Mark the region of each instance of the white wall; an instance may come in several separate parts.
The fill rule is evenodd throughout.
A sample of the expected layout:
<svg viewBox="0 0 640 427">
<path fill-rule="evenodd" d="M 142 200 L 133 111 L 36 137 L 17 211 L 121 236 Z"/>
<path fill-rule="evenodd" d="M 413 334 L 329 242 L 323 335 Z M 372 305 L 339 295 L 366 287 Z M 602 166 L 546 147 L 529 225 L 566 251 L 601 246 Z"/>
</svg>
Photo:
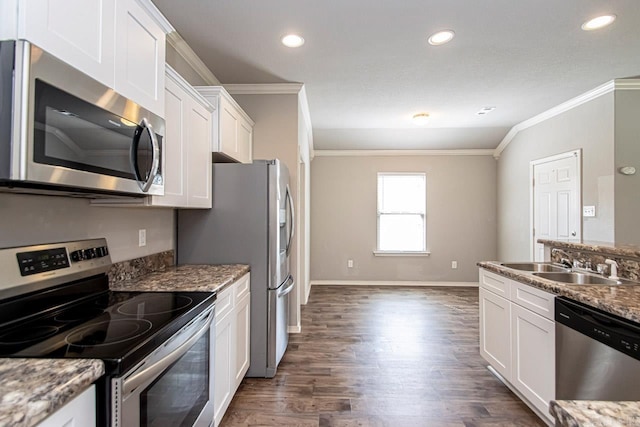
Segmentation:
<svg viewBox="0 0 640 427">
<path fill-rule="evenodd" d="M 68 197 L 29 195 L 0 193 L 0 247 L 18 246 L 81 239 L 106 237 L 110 251 L 112 260 L 116 262 L 174 249 L 174 212 L 170 209 L 118 208 L 89 206 L 89 200 Z M 146 229 L 148 244 L 144 247 L 138 247 L 138 229 Z"/>
<path fill-rule="evenodd" d="M 498 259 L 512 261 L 529 260 L 531 243 L 529 189 L 529 162 L 535 160 L 581 148 L 582 152 L 582 189 L 583 205 L 596 205 L 597 217 L 583 219 L 583 239 L 591 241 L 614 242 L 614 179 L 613 172 L 614 150 L 614 94 L 611 92 L 519 132 L 501 154 L 498 163 Z"/>
<path fill-rule="evenodd" d="M 492 156 L 437 156 L 323 157 L 317 155 L 311 165 L 311 280 L 360 281 L 477 282 L 477 261 L 496 259 L 496 163 Z M 427 248 L 432 254 L 428 257 L 377 257 L 373 255 L 377 240 L 376 231 L 377 218 L 376 205 L 378 172 L 425 172 L 427 176 Z M 354 259 L 354 268 L 347 268 L 347 259 Z M 459 267 L 453 270 L 450 263 L 455 260 Z"/>
</svg>

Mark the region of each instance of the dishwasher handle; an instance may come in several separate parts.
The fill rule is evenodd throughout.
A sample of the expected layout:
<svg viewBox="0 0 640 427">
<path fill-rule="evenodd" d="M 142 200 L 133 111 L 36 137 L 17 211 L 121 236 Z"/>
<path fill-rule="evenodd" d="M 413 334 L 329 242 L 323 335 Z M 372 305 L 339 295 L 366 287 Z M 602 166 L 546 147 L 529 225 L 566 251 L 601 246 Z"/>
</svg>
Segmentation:
<svg viewBox="0 0 640 427">
<path fill-rule="evenodd" d="M 557 297 L 555 303 L 555 313 L 556 327 L 564 326 L 577 331 L 608 346 L 624 353 L 640 361 L 640 325 L 601 310 L 581 304 L 563 297 Z"/>
</svg>

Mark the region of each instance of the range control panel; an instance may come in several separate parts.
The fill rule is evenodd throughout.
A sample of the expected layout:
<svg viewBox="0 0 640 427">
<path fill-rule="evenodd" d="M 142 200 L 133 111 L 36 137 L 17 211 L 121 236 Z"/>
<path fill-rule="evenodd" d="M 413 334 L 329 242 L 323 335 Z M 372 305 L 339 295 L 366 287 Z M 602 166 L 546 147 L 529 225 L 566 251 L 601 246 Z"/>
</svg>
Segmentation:
<svg viewBox="0 0 640 427">
<path fill-rule="evenodd" d="M 20 270 L 20 275 L 25 276 L 69 267 L 69 260 L 67 256 L 66 250 L 63 246 L 56 248 L 27 252 L 21 252 L 16 254 Z"/>
<path fill-rule="evenodd" d="M 67 247 L 57 247 L 33 251 L 16 253 L 21 276 L 26 276 L 70 267 L 71 263 L 101 258 L 110 254 L 106 245 L 71 251 L 67 256 Z"/>
</svg>

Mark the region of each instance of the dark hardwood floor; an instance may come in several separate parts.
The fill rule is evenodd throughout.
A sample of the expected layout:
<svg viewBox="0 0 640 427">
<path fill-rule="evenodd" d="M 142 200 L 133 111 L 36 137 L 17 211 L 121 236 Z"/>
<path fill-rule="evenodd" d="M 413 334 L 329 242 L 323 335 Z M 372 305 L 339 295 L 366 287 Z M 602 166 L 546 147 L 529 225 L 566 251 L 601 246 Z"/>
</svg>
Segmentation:
<svg viewBox="0 0 640 427">
<path fill-rule="evenodd" d="M 290 335 L 289 347 L 274 379 L 244 379 L 222 422 L 222 426 L 429 426 L 545 426 L 542 422 L 486 368 L 487 363 L 479 356 L 478 319 L 478 288 L 374 287 L 313 286 L 308 305 L 302 307 L 302 333 Z"/>
</svg>

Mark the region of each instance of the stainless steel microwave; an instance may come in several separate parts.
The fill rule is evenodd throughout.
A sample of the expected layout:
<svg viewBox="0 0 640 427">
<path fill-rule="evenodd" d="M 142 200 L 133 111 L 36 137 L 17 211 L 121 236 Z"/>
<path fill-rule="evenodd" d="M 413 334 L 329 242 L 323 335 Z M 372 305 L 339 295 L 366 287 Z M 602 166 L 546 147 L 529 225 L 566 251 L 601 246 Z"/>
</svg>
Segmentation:
<svg viewBox="0 0 640 427">
<path fill-rule="evenodd" d="M 162 159 L 163 152 L 164 120 L 83 73 L 26 41 L 2 41 L 0 45 L 0 190 L 33 193 L 54 193 L 86 197 L 98 197 L 164 195 Z"/>
</svg>

